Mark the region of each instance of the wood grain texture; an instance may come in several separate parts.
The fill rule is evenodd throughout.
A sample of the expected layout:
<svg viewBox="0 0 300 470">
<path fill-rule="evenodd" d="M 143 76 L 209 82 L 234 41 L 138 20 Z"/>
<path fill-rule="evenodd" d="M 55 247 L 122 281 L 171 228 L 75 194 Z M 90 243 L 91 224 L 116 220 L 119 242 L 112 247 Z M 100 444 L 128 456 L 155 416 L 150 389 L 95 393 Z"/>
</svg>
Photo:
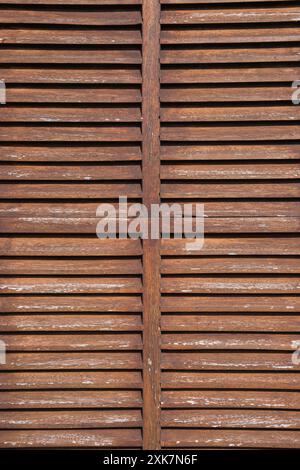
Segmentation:
<svg viewBox="0 0 300 470">
<path fill-rule="evenodd" d="M 0 388 L 3 390 L 10 389 L 10 390 L 19 389 L 27 390 L 34 389 L 88 389 L 142 389 L 142 376 L 141 371 L 131 371 L 127 372 L 115 371 L 110 371 L 109 374 L 105 371 L 75 371 L 51 372 L 34 371 L 26 372 L 10 372 L 9 373 L 1 372 Z"/>
<path fill-rule="evenodd" d="M 203 7 L 200 9 L 174 9 L 165 8 L 162 12 L 161 19 L 162 24 L 218 24 L 251 23 L 286 22 L 284 21 L 299 21 L 299 17 L 300 11 L 298 6 L 276 7 L 269 8 L 265 7 L 262 8 L 247 6 L 243 8 L 231 8 L 233 7 L 222 8 L 215 6 L 213 7 Z"/>
<path fill-rule="evenodd" d="M 162 433 L 162 441 L 164 446 L 172 448 L 176 447 L 183 448 L 197 448 L 201 447 L 216 448 L 228 447 L 235 448 L 264 448 L 268 449 L 277 448 L 282 448 L 295 449 L 299 448 L 299 432 L 295 431 L 272 431 L 242 430 L 236 431 L 206 430 L 187 430 L 182 429 L 174 431 L 165 429 Z"/>
<path fill-rule="evenodd" d="M 89 411 L 62 411 L 58 412 L 54 411 L 46 412 L 42 411 L 36 412 L 28 412 L 24 411 L 16 412 L 11 411 L 7 412 L 2 412 L 0 418 L 0 425 L 2 429 L 60 429 L 70 429 L 74 428 L 78 429 L 109 428 L 123 428 L 140 427 L 142 422 L 140 410 L 128 410 L 109 411 L 111 410 L 100 411 L 94 410 L 93 412 Z"/>
<path fill-rule="evenodd" d="M 19 9 L 13 9 L 2 7 L 1 10 L 1 23 L 17 24 L 19 25 L 24 24 L 71 25 L 101 26 L 134 25 L 141 23 L 141 15 L 139 10 L 128 10 L 120 8 L 112 10 L 100 9 L 96 12 L 95 9 L 84 10 L 73 8 L 66 11 L 64 9 L 52 8 L 46 11 L 38 7 L 31 7 L 27 9 L 17 8 Z"/>
<path fill-rule="evenodd" d="M 143 242 L 143 304 L 144 338 L 143 361 L 144 396 L 143 419 L 143 449 L 160 449 L 160 355 L 160 240 L 146 239 Z M 143 124 L 142 128 L 143 140 L 142 144 L 143 152 L 143 203 L 149 210 L 152 204 L 158 204 L 160 200 L 160 104 L 159 100 L 160 48 L 160 0 L 143 0 L 143 88 L 143 103 L 142 108 Z"/>
<path fill-rule="evenodd" d="M 11 447 L 30 448 L 53 448 L 62 447 L 70 448 L 74 447 L 81 448 L 122 448 L 141 447 L 142 443 L 141 431 L 138 429 L 120 429 L 112 430 L 104 429 L 102 430 L 74 430 L 66 432 L 65 430 L 56 430 L 55 432 L 46 430 L 18 431 L 0 431 L 0 446 L 3 448 Z"/>
</svg>

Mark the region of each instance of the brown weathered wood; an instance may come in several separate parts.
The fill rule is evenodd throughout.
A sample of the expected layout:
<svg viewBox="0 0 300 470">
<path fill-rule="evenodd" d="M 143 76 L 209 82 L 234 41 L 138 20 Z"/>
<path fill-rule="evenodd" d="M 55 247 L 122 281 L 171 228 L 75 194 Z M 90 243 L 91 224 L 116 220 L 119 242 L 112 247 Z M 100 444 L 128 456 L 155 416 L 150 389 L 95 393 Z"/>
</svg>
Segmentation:
<svg viewBox="0 0 300 470">
<path fill-rule="evenodd" d="M 209 273 L 214 274 L 218 273 L 245 274 L 253 273 L 262 274 L 260 273 L 279 274 L 288 273 L 293 274 L 300 273 L 300 260 L 292 257 L 254 257 L 232 257 L 206 257 L 192 259 L 188 258 L 167 258 L 162 260 L 162 265 L 161 270 L 163 274 L 205 274 Z M 12 271 L 14 266 L 14 262 L 8 262 L 8 273 Z M 24 270 L 24 261 L 21 265 Z M 0 271 L 3 269 L 0 263 Z"/>
<path fill-rule="evenodd" d="M 248 66 L 238 68 L 229 66 L 225 67 L 209 67 L 199 66 L 179 68 L 167 68 L 163 67 L 161 71 L 161 82 L 164 84 L 172 83 L 179 84 L 184 84 L 193 83 L 198 84 L 207 83 L 251 83 L 266 82 L 264 83 L 285 82 L 292 83 L 299 75 L 299 67 L 293 66 L 295 67 L 282 65 L 277 67 L 265 67 L 263 66 L 258 68 L 253 65 L 246 65 Z"/>
<path fill-rule="evenodd" d="M 37 275 L 71 275 L 75 273 L 78 275 L 111 275 L 142 274 L 142 264 L 140 259 L 101 259 L 101 261 L 94 259 L 85 260 L 69 259 L 67 263 L 63 260 L 52 260 L 45 259 L 41 260 L 37 259 L 6 259 L 0 261 L 0 273 L 8 275 L 20 275 L 24 274 Z M 298 272 L 297 263 L 289 263 L 282 264 L 282 271 L 287 270 L 290 272 Z M 272 273 L 272 266 L 270 261 L 269 269 Z M 0 220 L 2 226 L 2 217 Z"/>
<path fill-rule="evenodd" d="M 65 314 L 53 315 L 49 314 L 39 315 L 4 315 L 1 319 L 1 330 L 7 332 L 63 332 L 90 331 L 94 332 L 113 331 L 128 331 L 142 330 L 141 314 L 122 314 L 93 314 L 77 315 Z M 56 304 L 52 297 L 48 297 L 47 301 L 50 306 L 50 310 L 54 310 Z M 105 298 L 107 311 L 114 299 Z M 88 303 L 88 297 L 83 297 L 82 301 L 89 310 L 91 309 Z M 8 311 L 14 308 L 14 299 L 11 304 L 4 310 Z M 116 310 L 122 310 L 122 306 L 118 305 L 118 302 L 116 298 Z M 27 311 L 25 300 L 23 306 Z M 131 308 L 123 305 L 123 308 Z M 88 309 L 81 307 L 83 311 Z M 101 304 L 98 309 L 101 311 Z M 29 304 L 28 310 L 31 309 Z M 134 311 L 134 303 L 132 306 Z M 65 310 L 69 310 L 66 306 Z M 47 308 L 43 308 L 45 309 L 47 314 Z M 80 298 L 78 302 L 80 305 Z"/>
<path fill-rule="evenodd" d="M 56 391 L 23 391 L 1 392 L 1 409 L 24 409 L 28 408 L 32 409 L 55 408 L 109 408 L 113 407 L 124 408 L 139 408 L 142 404 L 142 396 L 141 391 L 129 390 L 131 391 L 121 390 L 97 390 L 81 391 L 79 394 L 78 391 Z"/>
<path fill-rule="evenodd" d="M 85 145 L 83 147 L 73 146 L 70 144 L 67 146 L 57 144 L 53 146 L 12 146 L 6 146 L 4 145 L 0 147 L 0 161 L 15 162 L 93 162 L 110 161 L 114 162 L 118 161 L 137 160 L 141 160 L 141 151 L 139 146 L 127 145 L 116 146 L 108 145 L 99 146 Z"/>
<path fill-rule="evenodd" d="M 190 333 L 180 333 L 164 333 L 162 336 L 162 348 L 165 350 L 225 350 L 255 350 L 286 351 L 291 351 L 292 342 L 298 340 L 298 335 L 266 334 L 234 334 L 226 333 L 217 335 L 209 333 L 204 334 Z"/>
<path fill-rule="evenodd" d="M 11 107 L 5 108 L 1 114 L 0 122 L 34 122 L 41 123 L 46 122 L 51 123 L 62 123 L 66 122 L 75 123 L 93 123 L 97 122 L 101 123 L 108 122 L 139 122 L 141 119 L 141 115 L 138 107 L 122 106 L 117 107 L 93 108 L 86 107 L 82 108 L 72 107 L 56 108 L 52 106 L 46 107 L 35 107 L 27 106 L 26 108 L 13 106 Z"/>
<path fill-rule="evenodd" d="M 238 87 L 233 85 L 227 86 L 222 85 L 220 86 L 208 87 L 207 85 L 197 86 L 191 86 L 187 85 L 182 87 L 169 85 L 162 88 L 160 94 L 162 102 L 167 103 L 192 103 L 221 102 L 226 103 L 260 101 L 264 101 L 277 102 L 290 100 L 291 96 L 291 88 L 288 86 L 264 86 L 258 87 L 254 85 L 250 86 L 248 84 Z M 8 91 L 8 97 L 10 94 L 14 100 L 14 90 Z M 248 107 L 243 110 L 249 111 Z M 207 151 L 205 147 L 202 151 Z M 222 150 L 220 147 L 220 156 Z M 199 154 L 199 158 L 201 158 L 201 154 Z M 277 146 L 274 146 L 276 151 Z"/>
<path fill-rule="evenodd" d="M 68 335 L 59 334 L 47 335 L 43 334 L 35 335 L 25 334 L 14 336 L 15 335 L 1 334 L 0 336 L 6 345 L 7 351 L 67 351 L 77 351 L 84 350 L 89 351 L 114 350 L 140 350 L 142 347 L 141 336 L 139 333 L 119 334 L 107 334 L 88 334 L 84 335 L 80 334 Z"/>
<path fill-rule="evenodd" d="M 14 44 L 21 45 L 25 44 L 38 45 L 45 44 L 69 46 L 80 45 L 114 45 L 118 44 L 122 45 L 141 44 L 142 40 L 139 29 L 133 30 L 123 30 L 94 28 L 90 27 L 83 30 L 76 30 L 51 27 L 46 25 L 43 27 L 20 27 L 16 26 L 13 28 L 1 28 L 0 35 L 2 42 L 6 45 Z M 291 30 L 286 31 L 287 38 L 293 38 L 298 35 L 296 30 L 294 36 Z M 43 4 L 47 1 L 43 0 Z"/>
<path fill-rule="evenodd" d="M 262 431 L 256 430 L 195 430 L 186 430 L 182 429 L 174 431 L 165 429 L 162 434 L 162 444 L 166 447 L 174 448 L 175 447 L 190 448 L 209 447 L 207 448 L 221 447 L 241 449 L 242 448 L 279 448 L 298 449 L 300 444 L 300 436 L 298 431 L 278 431 L 266 430 Z"/>
<path fill-rule="evenodd" d="M 267 237 L 229 237 L 223 238 L 205 237 L 204 244 L 202 250 L 193 250 L 186 246 L 188 239 L 166 239 L 162 241 L 162 253 L 165 255 L 198 255 L 202 256 L 207 255 L 227 255 L 231 256 L 242 255 L 300 255 L 300 250 L 299 237 L 295 236 L 289 237 L 274 237 L 274 239 L 271 234 Z"/>
<path fill-rule="evenodd" d="M 26 68 L 18 67 L 5 67 L 1 68 L 1 79 L 7 83 L 22 84 L 28 83 L 39 84 L 114 84 L 140 84 L 142 79 L 139 67 L 134 68 L 130 67 L 108 68 L 100 68 L 88 67 L 88 65 L 74 69 L 67 66 L 62 68 L 53 66 L 45 68 L 41 66 L 39 68 L 26 66 Z"/>
<path fill-rule="evenodd" d="M 0 254 L 6 256 L 83 256 L 125 256 L 140 255 L 142 251 L 140 240 L 134 240 L 128 239 L 124 240 L 112 239 L 104 239 L 100 240 L 92 236 L 88 238 L 65 238 L 45 237 L 41 238 L 3 237 L 0 240 Z"/>
<path fill-rule="evenodd" d="M 263 372 L 264 373 L 254 372 L 250 374 L 246 372 L 236 372 L 229 374 L 226 372 L 196 372 L 192 371 L 176 372 L 173 371 L 169 372 L 164 371 L 162 374 L 162 387 L 165 389 L 174 389 L 178 388 L 193 389 L 207 389 L 208 387 L 212 389 L 237 389 L 241 388 L 248 389 L 278 389 L 295 390 L 299 389 L 299 376 L 297 373 Z"/>
<path fill-rule="evenodd" d="M 95 50 L 88 51 L 84 50 L 75 51 L 73 48 L 61 50 L 51 50 L 35 48 L 31 50 L 25 49 L 13 49 L 7 48 L 1 53 L 0 62 L 2 64 L 14 63 L 23 64 L 30 64 L 34 63 L 41 64 L 121 64 L 140 64 L 142 59 L 139 50 Z"/>
<path fill-rule="evenodd" d="M 70 389 L 78 389 L 82 388 L 89 389 L 142 389 L 142 376 L 141 371 L 131 371 L 127 372 L 115 371 L 110 371 L 109 374 L 105 371 L 85 371 L 74 371 L 52 372 L 44 372 L 38 371 L 1 373 L 0 389 L 25 389 Z"/>
<path fill-rule="evenodd" d="M 139 296 L 101 296 L 73 296 L 69 295 L 65 297 L 61 296 L 51 296 L 51 298 L 44 296 L 20 296 L 16 295 L 12 296 L 3 296 L 0 297 L 0 305 L 3 312 L 16 313 L 32 313 L 83 312 L 141 312 L 142 306 L 141 300 Z M 43 318 L 47 321 L 47 315 Z"/>
<path fill-rule="evenodd" d="M 95 411 L 60 411 L 58 412 L 54 411 L 46 412 L 42 411 L 36 412 L 21 411 L 17 412 L 10 411 L 6 412 L 1 412 L 0 419 L 0 425 L 2 429 L 57 429 L 61 428 L 65 429 L 74 428 L 80 429 L 89 428 L 124 428 L 141 427 L 142 421 L 141 410 L 122 410 L 112 411 L 108 410 L 102 411 Z M 275 415 L 274 421 L 277 419 Z M 297 420 L 295 415 L 294 420 Z"/>
<path fill-rule="evenodd" d="M 264 26 L 260 26 L 256 28 L 249 24 L 246 29 L 234 28 L 223 29 L 215 27 L 208 29 L 185 29 L 179 29 L 175 25 L 173 29 L 163 29 L 161 35 L 162 44 L 228 44 L 234 43 L 238 44 L 245 43 L 282 42 L 289 41 L 299 41 L 300 34 L 299 27 L 276 26 L 276 28 L 267 28 Z M 208 1 L 204 3 L 209 3 L 209 0 Z"/>
<path fill-rule="evenodd" d="M 191 9 L 169 9 L 167 8 L 162 11 L 161 20 L 162 24 L 210 24 L 243 23 L 255 23 L 274 22 L 295 21 L 299 21 L 299 17 L 300 11 L 299 6 L 295 6 L 264 8 L 251 7 L 239 8 L 229 8 L 223 9 L 217 6 L 211 8 Z"/>
<path fill-rule="evenodd" d="M 161 148 L 161 159 L 166 160 L 240 160 L 243 162 L 249 159 L 264 160 L 285 160 L 298 159 L 300 154 L 300 146 L 295 143 L 283 144 L 279 142 L 275 144 L 256 143 L 246 144 L 233 144 L 221 143 L 196 145 L 192 144 L 188 145 L 184 144 L 178 145 L 163 145 Z"/>
<path fill-rule="evenodd" d="M 40 277 L 36 278 L 24 278 L 6 278 L 3 282 L 0 288 L 0 293 L 9 294 L 17 293 L 22 294 L 85 294 L 83 293 L 92 294 L 127 293 L 141 293 L 142 289 L 141 281 L 138 277 L 128 278 L 120 278 L 114 277 L 110 278 L 106 277 L 96 278 L 85 278 L 71 277 L 67 278 L 61 277 L 55 278 L 44 278 Z"/>
<path fill-rule="evenodd" d="M 99 429 L 97 430 L 74 430 L 70 431 L 62 430 L 49 430 L 28 430 L 0 431 L 0 447 L 5 448 L 10 447 L 31 448 L 41 448 L 74 447 L 74 445 L 79 448 L 119 448 L 132 448 L 141 447 L 142 443 L 141 429 Z"/>
<path fill-rule="evenodd" d="M 162 405 L 165 408 L 186 408 L 187 406 L 191 408 L 257 408 L 274 409 L 299 409 L 300 399 L 300 393 L 292 391 L 287 392 L 279 391 L 240 391 L 213 390 L 205 391 L 184 391 L 167 391 L 163 392 Z"/>
<path fill-rule="evenodd" d="M 235 370 L 245 370 L 249 371 L 256 370 L 293 371 L 297 371 L 297 365 L 292 363 L 291 358 L 291 352 L 281 353 L 265 352 L 223 352 L 177 352 L 166 352 L 162 354 L 162 369 L 173 370 L 226 370 L 230 371 Z"/>
<path fill-rule="evenodd" d="M 20 24 L 41 24 L 84 25 L 91 26 L 95 25 L 99 26 L 102 25 L 106 26 L 113 25 L 135 25 L 141 23 L 141 14 L 137 9 L 132 11 L 120 8 L 112 10 L 101 10 L 96 11 L 91 8 L 91 11 L 85 10 L 76 10 L 75 8 L 70 11 L 66 11 L 53 8 L 46 11 L 36 7 L 31 7 L 23 11 L 23 8 L 13 9 L 5 8 L 1 9 L 1 23 Z"/>
<path fill-rule="evenodd" d="M 184 277 L 163 277 L 161 284 L 162 293 L 177 293 L 182 294 L 184 293 L 193 294 L 197 293 L 202 294 L 292 294 L 299 293 L 300 289 L 300 277 L 265 277 L 245 276 L 241 277 L 229 276 L 224 277 L 220 276 L 211 278 L 200 275 L 197 277 L 193 276 Z M 12 282 L 12 290 L 16 284 Z M 7 291 L 9 290 L 9 282 L 8 284 Z"/>
<path fill-rule="evenodd" d="M 143 240 L 143 263 L 144 267 L 143 278 L 144 291 L 143 295 L 144 347 L 143 351 L 144 365 L 144 401 L 143 416 L 144 420 L 143 431 L 143 449 L 160 449 L 160 441 L 160 295 L 159 291 L 160 283 L 160 240 L 150 240 Z M 160 128 L 159 115 L 160 111 L 159 94 L 159 79 L 160 67 L 159 63 L 160 45 L 160 4 L 158 0 L 143 0 L 143 101 L 142 105 L 143 125 L 143 202 L 149 210 L 152 204 L 157 204 L 161 200 L 159 195 L 160 189 L 160 143 L 159 136 Z"/>
<path fill-rule="evenodd" d="M 300 425 L 300 413 L 296 412 L 266 411 L 255 411 L 245 410 L 241 411 L 219 410 L 215 411 L 211 410 L 183 410 L 164 410 L 162 413 L 162 426 L 167 427 L 191 427 L 236 428 L 281 429 L 299 429 Z"/>
<path fill-rule="evenodd" d="M 109 351 L 109 355 L 107 352 L 91 352 L 64 352 L 62 355 L 60 352 L 26 353 L 7 353 L 7 361 L 5 366 L 6 370 L 24 370 L 79 369 L 141 369 L 142 365 L 140 352 L 133 353 L 131 352 L 116 352 Z"/>
<path fill-rule="evenodd" d="M 209 296 L 186 296 L 180 295 L 176 297 L 166 295 L 162 297 L 162 310 L 166 312 L 224 312 L 272 312 L 275 314 L 280 312 L 291 313 L 298 313 L 300 308 L 299 297 L 294 296 L 266 296 L 262 295 L 258 296 L 246 296 L 238 295 L 234 297 L 234 302 L 232 302 L 232 296 L 226 296 L 213 297 Z M 253 317 L 253 322 L 257 321 L 259 326 L 259 317 Z M 288 320 L 292 320 L 293 317 L 287 318 L 286 326 L 288 326 Z M 298 322 L 297 315 L 293 320 Z M 272 316 L 268 319 L 272 323 Z M 238 316 L 235 320 L 239 321 Z"/>
<path fill-rule="evenodd" d="M 106 103 L 116 104 L 125 103 L 135 103 L 141 101 L 141 92 L 137 86 L 128 86 L 117 88 L 105 86 L 75 87 L 66 87 L 62 86 L 52 87 L 50 86 L 46 88 L 37 85 L 31 88 L 25 88 L 21 86 L 8 86 L 6 92 L 6 97 L 7 103 L 64 103 L 73 104 L 93 103 L 91 104 Z M 284 95 L 286 89 L 284 87 L 282 93 Z M 76 156 L 76 149 L 74 149 L 74 157 Z M 101 153 L 101 147 L 97 151 Z M 84 159 L 88 159 L 87 155 Z M 290 89 L 287 90 L 290 94 Z M 2 154 L 3 149 L 0 150 Z M 80 109 L 83 110 L 82 106 Z M 78 148 L 77 153 L 79 153 Z"/>
</svg>

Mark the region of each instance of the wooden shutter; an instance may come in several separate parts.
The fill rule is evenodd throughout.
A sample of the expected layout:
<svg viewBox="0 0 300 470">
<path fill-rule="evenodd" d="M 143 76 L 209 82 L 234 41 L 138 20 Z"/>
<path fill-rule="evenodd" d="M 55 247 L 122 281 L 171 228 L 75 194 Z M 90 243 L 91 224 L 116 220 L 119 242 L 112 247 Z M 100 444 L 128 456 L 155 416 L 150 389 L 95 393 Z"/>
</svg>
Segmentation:
<svg viewBox="0 0 300 470">
<path fill-rule="evenodd" d="M 162 447 L 230 448 L 299 447 L 300 439 L 299 368 L 291 362 L 292 341 L 299 338 L 299 218 L 299 137 L 299 108 L 291 103 L 291 82 L 299 77 L 299 6 L 293 2 L 276 3 L 246 2 L 189 1 L 163 0 L 162 10 L 161 55 L 161 193 L 163 201 L 181 202 L 196 201 L 205 203 L 205 247 L 199 252 L 188 252 L 184 240 L 164 240 L 162 247 L 162 437 Z"/>
<path fill-rule="evenodd" d="M 296 2 L 211 0 L 115 0 L 0 0 L 1 27 L 0 76 L 7 86 L 7 105 L 0 107 L 0 154 L 2 179 L 0 209 L 1 335 L 8 348 L 7 363 L 0 368 L 0 447 L 177 448 L 229 448 L 300 447 L 299 366 L 292 363 L 292 341 L 299 341 L 299 164 L 300 152 L 299 107 L 291 104 L 291 83 L 299 78 L 299 6 Z M 186 240 L 100 240 L 96 238 L 96 208 L 102 201 L 116 204 L 120 194 L 147 205 L 160 202 L 201 202 L 205 204 L 205 245 L 199 252 L 186 250 Z"/>
<path fill-rule="evenodd" d="M 139 1 L 88 1 L 78 2 L 17 2 L 9 6 L 1 6 L 1 78 L 6 81 L 8 105 L 1 107 L 1 154 L 3 183 L 1 189 L 1 272 L 4 276 L 1 301 L 2 312 L 1 329 L 9 351 L 6 372 L 1 375 L 1 445 L 7 447 L 116 447 L 140 448 L 142 444 L 142 321 L 141 240 L 98 240 L 95 235 L 97 206 L 102 202 L 117 202 L 119 195 L 127 195 L 130 200 L 141 200 L 141 41 L 141 6 Z"/>
</svg>

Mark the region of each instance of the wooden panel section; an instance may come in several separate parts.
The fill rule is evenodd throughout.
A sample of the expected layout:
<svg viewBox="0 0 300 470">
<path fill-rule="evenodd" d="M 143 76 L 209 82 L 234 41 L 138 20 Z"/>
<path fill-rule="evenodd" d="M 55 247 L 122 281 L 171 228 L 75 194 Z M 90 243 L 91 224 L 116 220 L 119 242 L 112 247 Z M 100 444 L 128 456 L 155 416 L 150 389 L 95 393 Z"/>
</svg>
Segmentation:
<svg viewBox="0 0 300 470">
<path fill-rule="evenodd" d="M 192 219 L 192 230 L 196 231 L 196 203 L 204 205 L 204 242 L 202 248 L 194 244 L 190 235 L 185 239 L 162 239 L 161 285 L 162 413 L 162 449 L 299 448 L 299 366 L 291 359 L 299 337 L 299 248 L 300 210 L 296 206 L 300 197 L 299 176 L 299 122 L 298 107 L 292 104 L 292 83 L 298 76 L 299 6 L 294 2 L 188 0 L 162 0 L 161 31 L 161 196 L 163 202 L 172 204 Z"/>
<path fill-rule="evenodd" d="M 0 131 L 1 188 L 0 195 L 0 247 L 2 281 L 0 287 L 0 339 L 6 343 L 6 363 L 0 366 L 0 448 L 143 448 L 143 321 L 142 244 L 140 240 L 120 239 L 98 239 L 95 231 L 100 218 L 95 212 L 102 202 L 111 203 L 116 209 L 119 196 L 125 195 L 137 202 L 143 197 L 142 178 L 142 2 L 138 0 L 79 0 L 62 2 L 58 0 L 18 0 L 0 4 L 2 51 L 0 61 L 0 79 L 6 82 L 7 104 L 1 107 Z"/>
</svg>

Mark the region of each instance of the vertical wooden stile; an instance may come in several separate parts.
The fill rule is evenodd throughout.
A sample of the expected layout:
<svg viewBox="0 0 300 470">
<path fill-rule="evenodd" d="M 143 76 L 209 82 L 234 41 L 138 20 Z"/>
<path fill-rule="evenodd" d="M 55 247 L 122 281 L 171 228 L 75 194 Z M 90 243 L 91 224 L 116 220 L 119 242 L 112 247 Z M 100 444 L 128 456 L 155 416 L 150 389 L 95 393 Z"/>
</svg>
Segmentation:
<svg viewBox="0 0 300 470">
<path fill-rule="evenodd" d="M 159 118 L 160 108 L 159 94 L 160 86 L 159 76 L 160 72 L 159 60 L 160 50 L 160 0 L 144 0 L 143 5 L 143 62 L 142 73 L 143 79 L 142 94 L 143 98 L 142 105 L 143 122 L 142 127 L 143 163 L 143 202 L 149 210 L 152 204 L 159 203 L 160 199 L 160 122 Z M 160 449 L 160 443 L 160 240 L 148 240 L 143 241 L 143 300 L 144 308 L 143 312 L 144 318 L 144 406 L 143 420 L 144 424 L 143 437 L 143 448 L 148 449 Z"/>
</svg>

